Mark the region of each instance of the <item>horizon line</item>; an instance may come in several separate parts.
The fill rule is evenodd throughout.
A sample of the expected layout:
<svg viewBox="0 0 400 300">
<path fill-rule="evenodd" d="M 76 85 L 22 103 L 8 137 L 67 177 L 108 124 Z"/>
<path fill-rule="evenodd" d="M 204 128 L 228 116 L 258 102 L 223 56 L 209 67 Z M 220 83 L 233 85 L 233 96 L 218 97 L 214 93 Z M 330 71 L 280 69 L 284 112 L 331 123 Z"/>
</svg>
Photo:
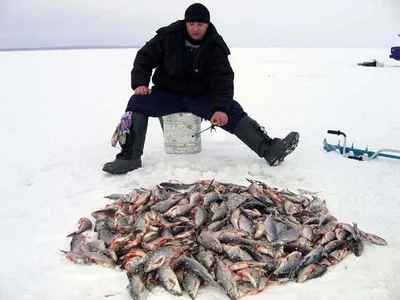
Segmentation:
<svg viewBox="0 0 400 300">
<path fill-rule="evenodd" d="M 56 46 L 34 47 L 16 47 L 4 48 L 0 48 L 0 52 L 15 51 L 32 51 L 53 50 L 76 50 L 95 49 L 124 49 L 139 48 L 142 46 L 126 45 L 117 45 L 109 46 L 105 45 L 103 46 L 99 45 L 95 45 L 93 46 Z"/>
<path fill-rule="evenodd" d="M 56 46 L 34 47 L 18 47 L 4 48 L 0 48 L 0 52 L 23 51 L 35 51 L 58 50 L 78 50 L 101 49 L 140 49 L 143 45 L 138 46 L 136 45 L 95 45 L 91 46 Z M 366 48 L 370 49 L 385 48 L 387 47 L 358 47 L 340 46 L 342 47 L 336 46 L 278 46 L 232 46 L 229 48 L 347 48 L 352 49 Z"/>
</svg>

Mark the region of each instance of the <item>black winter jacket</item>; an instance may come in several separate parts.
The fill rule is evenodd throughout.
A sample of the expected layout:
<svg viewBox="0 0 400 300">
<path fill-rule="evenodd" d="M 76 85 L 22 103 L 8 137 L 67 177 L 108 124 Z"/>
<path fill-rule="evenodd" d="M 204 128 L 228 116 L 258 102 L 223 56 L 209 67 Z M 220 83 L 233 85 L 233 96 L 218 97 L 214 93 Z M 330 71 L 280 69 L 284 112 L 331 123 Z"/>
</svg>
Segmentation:
<svg viewBox="0 0 400 300">
<path fill-rule="evenodd" d="M 184 63 L 184 47 L 186 36 L 186 28 L 184 20 L 179 20 L 168 26 L 160 28 L 155 36 L 142 47 L 137 53 L 131 73 L 131 87 L 134 89 L 139 86 L 149 86 L 150 79 L 154 68 L 156 69 L 152 78 L 154 86 L 154 90 L 161 89 L 182 96 L 201 96 L 205 95 L 211 97 L 214 104 L 213 111 L 221 111 L 228 112 L 233 98 L 234 86 L 234 73 L 229 62 L 228 57 L 230 51 L 223 39 L 218 33 L 213 24 L 210 23 L 206 34 L 204 43 L 198 48 L 191 70 L 185 72 Z"/>
</svg>

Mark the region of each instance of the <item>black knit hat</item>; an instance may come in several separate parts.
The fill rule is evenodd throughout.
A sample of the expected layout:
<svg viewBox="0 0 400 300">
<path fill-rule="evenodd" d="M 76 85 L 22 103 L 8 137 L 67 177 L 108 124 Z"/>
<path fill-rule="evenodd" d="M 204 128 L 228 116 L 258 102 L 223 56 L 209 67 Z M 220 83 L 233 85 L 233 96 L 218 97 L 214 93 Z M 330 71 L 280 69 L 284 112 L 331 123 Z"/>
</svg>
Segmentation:
<svg viewBox="0 0 400 300">
<path fill-rule="evenodd" d="M 185 14 L 185 22 L 194 22 L 209 23 L 210 21 L 210 15 L 209 11 L 204 5 L 199 3 L 196 3 L 191 5 L 186 9 Z"/>
</svg>

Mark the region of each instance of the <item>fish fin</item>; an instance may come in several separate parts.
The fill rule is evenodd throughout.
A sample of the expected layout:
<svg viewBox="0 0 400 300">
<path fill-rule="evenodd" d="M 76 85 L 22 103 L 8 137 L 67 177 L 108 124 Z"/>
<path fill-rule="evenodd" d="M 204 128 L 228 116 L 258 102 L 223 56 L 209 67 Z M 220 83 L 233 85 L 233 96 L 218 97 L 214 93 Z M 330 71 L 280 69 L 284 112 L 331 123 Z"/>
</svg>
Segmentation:
<svg viewBox="0 0 400 300">
<path fill-rule="evenodd" d="M 76 235 L 77 233 L 77 231 L 73 232 L 67 235 L 66 237 L 69 238 L 67 237 L 72 237 Z"/>
</svg>

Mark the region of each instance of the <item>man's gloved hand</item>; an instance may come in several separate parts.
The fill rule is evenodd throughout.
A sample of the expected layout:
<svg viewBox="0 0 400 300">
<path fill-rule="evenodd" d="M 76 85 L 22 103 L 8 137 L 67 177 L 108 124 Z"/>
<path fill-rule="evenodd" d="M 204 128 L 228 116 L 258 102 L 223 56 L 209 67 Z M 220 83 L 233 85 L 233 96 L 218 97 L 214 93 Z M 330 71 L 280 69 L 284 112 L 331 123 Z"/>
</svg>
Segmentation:
<svg viewBox="0 0 400 300">
<path fill-rule="evenodd" d="M 226 113 L 220 111 L 216 111 L 211 118 L 211 120 L 210 120 L 212 124 L 216 124 L 221 127 L 222 126 L 226 125 L 228 122 L 228 117 Z"/>
<path fill-rule="evenodd" d="M 134 93 L 137 95 L 147 95 L 151 93 L 151 89 L 150 89 L 146 86 L 141 86 L 137 87 L 134 91 Z"/>
</svg>

